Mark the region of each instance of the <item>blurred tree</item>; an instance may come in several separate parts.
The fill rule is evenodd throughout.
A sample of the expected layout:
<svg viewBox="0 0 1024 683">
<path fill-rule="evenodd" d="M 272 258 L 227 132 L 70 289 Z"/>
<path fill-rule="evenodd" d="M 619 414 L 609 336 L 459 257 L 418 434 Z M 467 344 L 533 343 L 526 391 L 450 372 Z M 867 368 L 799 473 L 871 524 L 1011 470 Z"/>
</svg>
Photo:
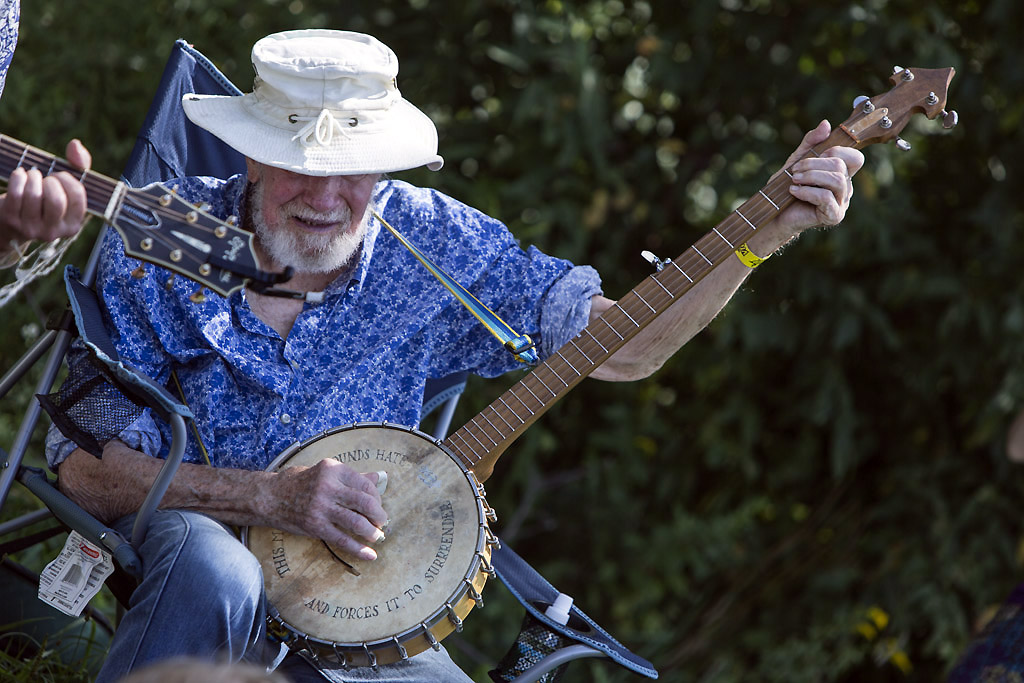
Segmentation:
<svg viewBox="0 0 1024 683">
<path fill-rule="evenodd" d="M 0 131 L 54 151 L 74 134 L 91 146 L 97 170 L 115 175 L 128 156 L 172 41 L 181 36 L 195 43 L 245 90 L 249 84 L 248 49 L 258 37 L 280 29 L 325 26 L 372 32 L 393 47 L 401 60 L 399 86 L 438 123 L 446 169 L 402 176 L 441 189 L 506 221 L 523 241 L 599 268 L 610 296 L 619 296 L 648 273 L 639 250 L 677 255 L 763 185 L 807 130 L 823 118 L 844 121 L 854 96 L 885 92 L 893 65 L 957 68 L 949 99 L 963 123 L 950 133 L 919 117 L 904 133 L 915 148 L 907 155 L 890 146 L 869 148 L 851 213 L 841 228 L 806 236 L 761 268 L 723 315 L 651 380 L 623 387 L 588 381 L 547 415 L 503 458 L 489 487 L 490 501 L 502 514 L 498 532 L 629 646 L 654 662 L 669 681 L 932 681 L 941 679 L 980 622 L 1020 579 L 1024 552 L 1021 469 L 1004 458 L 1004 431 L 1024 399 L 1024 293 L 1017 269 L 1022 218 L 1018 197 L 1024 105 L 1015 45 L 1024 10 L 1015 2 L 867 0 L 826 4 L 801 1 L 650 2 L 615 0 L 328 1 L 324 0 L 151 0 L 139 2 L 36 0 L 23 8 L 22 38 L 0 106 Z M 455 654 L 480 680 L 513 636 L 519 618 L 496 587 L 487 608 L 472 616 Z M 59 306 L 59 287 L 46 281 L 20 306 L 8 307 L 0 360 L 8 367 L 37 332 L 41 313 Z M 475 382 L 460 411 L 467 419 L 500 392 L 502 382 Z M 627 680 L 607 664 L 571 666 L 570 680 Z M 5 401 L 0 437 L 9 440 L 27 392 Z"/>
</svg>

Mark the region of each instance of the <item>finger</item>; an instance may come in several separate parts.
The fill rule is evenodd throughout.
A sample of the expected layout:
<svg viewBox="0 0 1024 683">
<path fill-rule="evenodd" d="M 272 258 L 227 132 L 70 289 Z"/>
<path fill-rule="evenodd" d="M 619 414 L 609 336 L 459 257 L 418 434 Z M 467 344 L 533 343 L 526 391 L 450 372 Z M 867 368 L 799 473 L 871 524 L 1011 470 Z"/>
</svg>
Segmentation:
<svg viewBox="0 0 1024 683">
<path fill-rule="evenodd" d="M 831 124 L 826 120 L 822 120 L 816 127 L 805 134 L 800 144 L 787 160 L 784 167 L 788 167 L 808 154 L 812 148 L 827 139 L 831 132 Z"/>
<path fill-rule="evenodd" d="M 66 145 L 66 157 L 71 164 L 79 169 L 86 170 L 90 168 L 92 159 L 91 154 L 81 141 L 77 139 L 73 139 Z"/>
<path fill-rule="evenodd" d="M 58 237 L 69 237 L 77 232 L 84 220 L 87 207 L 87 196 L 85 188 L 79 180 L 67 172 L 61 172 L 52 177 L 61 185 L 61 190 L 65 197 L 65 204 L 62 233 Z"/>
<path fill-rule="evenodd" d="M 835 155 L 826 156 L 826 154 L 819 157 L 806 158 L 794 163 L 791 168 L 792 174 L 797 174 L 817 171 L 834 173 L 845 180 L 848 174 L 849 168 L 846 162 L 841 156 Z"/>
<path fill-rule="evenodd" d="M 11 215 L 20 215 L 20 208 L 24 194 L 28 179 L 27 171 L 23 168 L 19 167 L 12 171 L 8 179 L 7 189 L 8 209 Z"/>
<path fill-rule="evenodd" d="M 363 544 L 374 544 L 384 540 L 385 536 L 383 532 L 363 515 L 344 505 L 339 502 L 327 516 L 331 524 L 344 533 L 356 539 Z"/>
<path fill-rule="evenodd" d="M 353 529 L 369 540 L 374 540 L 375 535 L 370 527 L 378 531 L 387 523 L 387 517 L 375 488 L 371 487 L 370 492 L 349 487 L 343 487 L 336 497 L 336 504 L 359 515 L 365 520 L 368 526 L 361 530 Z"/>
<path fill-rule="evenodd" d="M 794 185 L 822 188 L 832 192 L 837 202 L 842 203 L 848 196 L 851 181 L 847 175 L 845 165 L 838 168 L 827 170 L 822 169 L 803 171 L 793 173 L 791 178 Z"/>
<path fill-rule="evenodd" d="M 847 174 L 851 177 L 855 175 L 863 166 L 865 162 L 865 157 L 861 151 L 853 148 L 843 147 L 835 147 L 827 150 L 822 154 L 822 158 L 833 158 L 840 159 L 846 167 Z"/>
<path fill-rule="evenodd" d="M 34 232 L 33 226 L 37 225 L 42 217 L 42 198 L 43 176 L 38 169 L 33 168 L 27 171 L 25 184 L 21 194 L 21 202 L 19 214 L 20 220 L 24 230 L 30 233 Z M 35 239 L 35 234 L 26 234 L 25 236 Z"/>
<path fill-rule="evenodd" d="M 40 240 L 49 241 L 65 235 L 65 228 L 64 221 L 68 205 L 68 197 L 64 188 L 56 177 L 49 176 L 42 180 L 41 210 L 41 224 L 35 231 L 34 238 Z"/>
<path fill-rule="evenodd" d="M 370 525 L 361 515 L 340 507 L 327 521 L 327 526 L 317 535 L 334 547 L 346 553 L 371 561 L 377 558 L 377 551 L 371 546 L 384 540 L 383 532 Z"/>
<path fill-rule="evenodd" d="M 845 210 L 832 190 L 821 187 L 794 184 L 790 186 L 790 191 L 793 196 L 813 206 L 817 222 L 824 225 L 837 225 L 845 215 Z"/>
</svg>

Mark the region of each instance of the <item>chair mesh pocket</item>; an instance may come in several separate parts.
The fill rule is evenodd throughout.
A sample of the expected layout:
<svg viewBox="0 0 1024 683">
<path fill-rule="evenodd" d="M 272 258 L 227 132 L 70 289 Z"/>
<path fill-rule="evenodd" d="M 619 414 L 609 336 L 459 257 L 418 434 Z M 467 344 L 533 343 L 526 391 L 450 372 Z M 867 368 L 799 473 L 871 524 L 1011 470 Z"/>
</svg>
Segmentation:
<svg viewBox="0 0 1024 683">
<path fill-rule="evenodd" d="M 103 445 L 114 438 L 141 416 L 143 408 L 127 396 L 111 382 L 102 370 L 93 362 L 70 363 L 69 375 L 58 391 L 47 395 L 37 395 L 37 399 L 61 433 L 82 448 L 97 457 L 101 457 Z"/>
</svg>

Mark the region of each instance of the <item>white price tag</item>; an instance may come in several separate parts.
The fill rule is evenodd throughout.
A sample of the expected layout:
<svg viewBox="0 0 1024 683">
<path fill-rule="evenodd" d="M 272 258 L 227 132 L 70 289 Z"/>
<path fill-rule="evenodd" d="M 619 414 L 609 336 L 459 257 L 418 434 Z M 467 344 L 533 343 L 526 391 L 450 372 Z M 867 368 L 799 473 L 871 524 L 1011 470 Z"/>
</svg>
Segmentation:
<svg viewBox="0 0 1024 683">
<path fill-rule="evenodd" d="M 41 572 L 38 598 L 64 613 L 73 616 L 79 616 L 88 602 L 98 593 L 107 577 L 112 573 L 114 568 L 111 555 L 103 549 L 91 543 L 77 532 L 72 531 L 59 555 Z"/>
</svg>

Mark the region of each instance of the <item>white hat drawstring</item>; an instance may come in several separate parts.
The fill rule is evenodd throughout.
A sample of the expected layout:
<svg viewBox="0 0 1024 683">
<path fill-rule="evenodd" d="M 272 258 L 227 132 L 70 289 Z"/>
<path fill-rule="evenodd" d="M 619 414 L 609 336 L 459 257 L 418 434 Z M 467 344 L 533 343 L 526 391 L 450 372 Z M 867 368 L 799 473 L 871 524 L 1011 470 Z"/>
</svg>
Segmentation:
<svg viewBox="0 0 1024 683">
<path fill-rule="evenodd" d="M 316 144 L 323 146 L 329 146 L 336 130 L 342 137 L 348 137 L 348 133 L 341 124 L 328 109 L 323 109 L 317 117 L 300 116 L 293 114 L 289 116 L 289 121 L 293 123 L 304 121 L 309 122 L 290 139 L 294 141 L 298 141 L 305 147 L 310 147 Z M 355 127 L 359 121 L 352 117 L 347 122 L 350 127 Z"/>
</svg>

